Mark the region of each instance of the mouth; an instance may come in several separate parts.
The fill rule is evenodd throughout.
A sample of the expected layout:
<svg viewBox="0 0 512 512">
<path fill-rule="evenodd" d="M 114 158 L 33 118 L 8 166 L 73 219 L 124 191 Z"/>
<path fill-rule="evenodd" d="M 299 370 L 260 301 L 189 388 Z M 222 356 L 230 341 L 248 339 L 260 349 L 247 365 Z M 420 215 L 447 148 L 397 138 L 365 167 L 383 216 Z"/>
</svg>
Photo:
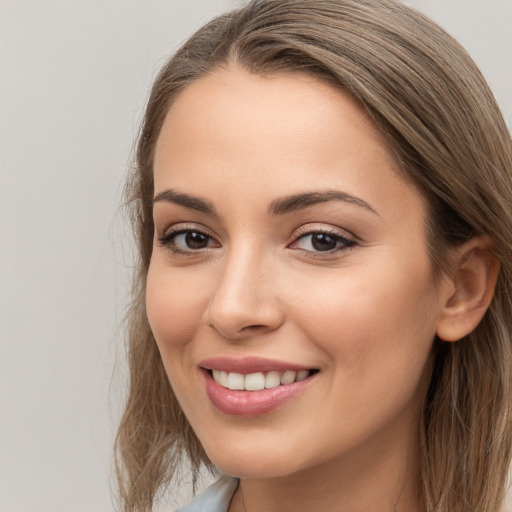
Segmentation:
<svg viewBox="0 0 512 512">
<path fill-rule="evenodd" d="M 304 392 L 320 373 L 318 369 L 271 360 L 256 358 L 233 359 L 229 358 L 215 358 L 203 361 L 199 365 L 205 384 L 207 394 L 212 404 L 221 412 L 230 415 L 251 417 L 267 413 L 281 407 Z"/>
<path fill-rule="evenodd" d="M 304 380 L 319 372 L 315 369 L 295 371 L 291 370 L 287 370 L 283 372 L 276 371 L 262 372 L 257 372 L 246 374 L 213 369 L 206 370 L 215 382 L 226 389 L 243 391 L 259 391 L 265 389 L 272 389 L 281 386 L 289 385 Z"/>
</svg>

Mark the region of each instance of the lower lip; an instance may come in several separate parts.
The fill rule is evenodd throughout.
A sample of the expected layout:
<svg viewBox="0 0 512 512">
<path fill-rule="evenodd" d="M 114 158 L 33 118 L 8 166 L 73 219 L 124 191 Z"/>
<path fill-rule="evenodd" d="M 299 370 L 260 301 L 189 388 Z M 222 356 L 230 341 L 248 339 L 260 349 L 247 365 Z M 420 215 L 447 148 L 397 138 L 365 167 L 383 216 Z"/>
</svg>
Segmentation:
<svg viewBox="0 0 512 512">
<path fill-rule="evenodd" d="M 314 374 L 300 381 L 285 385 L 281 385 L 273 388 L 256 391 L 247 391 L 231 390 L 222 386 L 215 381 L 208 371 L 201 370 L 205 381 L 207 394 L 210 400 L 215 407 L 222 412 L 228 415 L 250 417 L 261 415 L 275 410 L 284 405 L 295 398 L 306 389 L 315 378 L 317 374 Z"/>
</svg>

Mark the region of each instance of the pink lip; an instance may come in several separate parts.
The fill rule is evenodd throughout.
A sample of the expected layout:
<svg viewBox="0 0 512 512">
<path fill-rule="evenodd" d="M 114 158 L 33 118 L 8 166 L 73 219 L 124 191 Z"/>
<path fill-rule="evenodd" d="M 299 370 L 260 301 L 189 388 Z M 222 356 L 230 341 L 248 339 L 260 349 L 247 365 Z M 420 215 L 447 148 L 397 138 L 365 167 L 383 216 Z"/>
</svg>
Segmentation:
<svg viewBox="0 0 512 512">
<path fill-rule="evenodd" d="M 249 357 L 250 358 L 237 359 L 226 357 L 205 360 L 200 363 L 202 377 L 205 383 L 207 395 L 214 406 L 220 411 L 228 415 L 250 417 L 261 415 L 275 410 L 297 397 L 301 393 L 315 380 L 317 372 L 302 380 L 286 385 L 281 385 L 274 388 L 259 390 L 260 391 L 231 390 L 222 386 L 215 381 L 208 370 L 214 369 L 224 371 L 245 374 L 260 372 L 276 371 L 283 372 L 288 370 L 295 371 L 307 370 L 308 368 L 304 366 L 273 360 Z"/>
<path fill-rule="evenodd" d="M 309 370 L 313 368 L 297 364 L 280 361 L 278 360 L 255 357 L 234 358 L 232 357 L 217 357 L 206 359 L 198 363 L 198 366 L 209 370 L 213 369 L 222 371 L 246 374 L 261 372 L 279 371 L 280 372 Z"/>
</svg>

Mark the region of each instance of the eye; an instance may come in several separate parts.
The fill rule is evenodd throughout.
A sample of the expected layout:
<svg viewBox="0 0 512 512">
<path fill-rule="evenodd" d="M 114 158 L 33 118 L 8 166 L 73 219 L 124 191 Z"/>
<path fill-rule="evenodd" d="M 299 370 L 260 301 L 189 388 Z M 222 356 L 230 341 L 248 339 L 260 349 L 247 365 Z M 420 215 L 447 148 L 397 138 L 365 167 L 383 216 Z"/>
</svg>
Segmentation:
<svg viewBox="0 0 512 512">
<path fill-rule="evenodd" d="M 195 252 L 213 247 L 219 247 L 218 243 L 209 235 L 197 229 L 183 229 L 170 230 L 161 237 L 158 237 L 158 241 L 160 245 L 169 248 L 172 252 L 184 254 Z"/>
<path fill-rule="evenodd" d="M 356 245 L 355 241 L 335 233 L 323 231 L 313 231 L 305 234 L 296 239 L 289 247 L 311 252 L 335 252 L 347 249 Z"/>
</svg>

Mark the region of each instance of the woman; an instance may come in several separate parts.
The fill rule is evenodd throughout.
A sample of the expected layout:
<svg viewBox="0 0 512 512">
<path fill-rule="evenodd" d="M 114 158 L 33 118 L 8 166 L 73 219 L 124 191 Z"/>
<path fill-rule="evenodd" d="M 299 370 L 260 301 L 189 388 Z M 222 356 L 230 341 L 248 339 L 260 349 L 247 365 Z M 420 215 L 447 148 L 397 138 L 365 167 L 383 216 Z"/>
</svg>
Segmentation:
<svg viewBox="0 0 512 512">
<path fill-rule="evenodd" d="M 473 62 L 454 40 L 421 14 L 391 0 L 261 0 L 213 20 L 194 35 L 165 66 L 154 84 L 139 140 L 137 166 L 127 187 L 141 256 L 130 317 L 130 392 L 117 440 L 122 500 L 127 511 L 151 510 L 156 493 L 168 483 L 186 456 L 196 476 L 203 464 L 227 475 L 184 510 L 244 512 L 281 510 L 497 512 L 502 506 L 510 457 L 512 221 L 512 140 L 490 90 Z"/>
</svg>

